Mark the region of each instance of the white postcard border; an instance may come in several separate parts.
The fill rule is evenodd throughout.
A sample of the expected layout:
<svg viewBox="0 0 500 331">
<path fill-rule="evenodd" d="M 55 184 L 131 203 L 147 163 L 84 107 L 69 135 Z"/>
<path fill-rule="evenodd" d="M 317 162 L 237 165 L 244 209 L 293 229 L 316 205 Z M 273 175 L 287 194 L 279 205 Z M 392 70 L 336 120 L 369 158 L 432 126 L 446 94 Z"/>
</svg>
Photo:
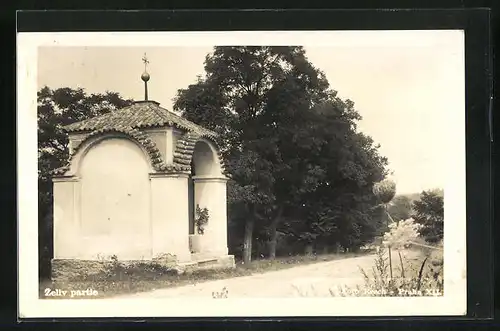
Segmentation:
<svg viewBox="0 0 500 331">
<path fill-rule="evenodd" d="M 465 167 L 465 75 L 464 34 L 462 30 L 419 31 L 299 31 L 231 32 L 109 32 L 19 33 L 17 40 L 17 73 L 18 101 L 17 105 L 18 183 L 18 238 L 19 316 L 24 318 L 45 317 L 242 317 L 295 316 L 399 316 L 432 315 L 464 315 L 466 311 L 466 260 Z M 449 120 L 443 132 L 448 142 L 447 150 L 449 166 L 447 184 L 444 191 L 445 219 L 453 222 L 445 222 L 444 261 L 445 291 L 443 297 L 371 298 L 343 298 L 251 299 L 171 299 L 131 300 L 109 299 L 79 300 L 50 300 L 38 298 L 38 239 L 37 188 L 37 49 L 41 46 L 100 46 L 104 47 L 123 46 L 137 47 L 152 46 L 251 45 L 320 45 L 354 47 L 372 45 L 399 45 L 434 42 L 432 36 L 448 34 L 447 42 L 456 43 L 464 64 L 463 91 L 457 91 L 456 97 L 462 101 L 463 109 L 446 109 Z M 365 34 L 362 44 L 354 35 Z"/>
</svg>

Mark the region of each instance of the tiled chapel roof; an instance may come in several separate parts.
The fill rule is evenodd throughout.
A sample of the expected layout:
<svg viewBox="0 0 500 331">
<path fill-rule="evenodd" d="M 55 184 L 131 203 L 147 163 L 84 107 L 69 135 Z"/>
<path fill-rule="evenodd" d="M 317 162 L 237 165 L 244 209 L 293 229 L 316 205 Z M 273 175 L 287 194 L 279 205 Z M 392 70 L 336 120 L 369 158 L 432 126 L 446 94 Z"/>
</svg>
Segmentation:
<svg viewBox="0 0 500 331">
<path fill-rule="evenodd" d="M 200 126 L 160 106 L 159 102 L 151 101 L 137 101 L 131 105 L 111 112 L 88 119 L 70 124 L 64 127 L 64 130 L 68 132 L 86 132 L 98 130 L 106 131 L 126 127 L 139 129 L 142 128 L 150 128 L 164 126 L 172 126 L 186 131 L 195 133 L 201 136 L 215 137 L 216 133 Z"/>
<path fill-rule="evenodd" d="M 84 141 L 98 135 L 105 134 L 109 132 L 118 132 L 126 134 L 132 137 L 145 148 L 155 171 L 178 172 L 191 172 L 191 161 L 197 141 L 201 138 L 207 138 L 215 144 L 223 172 L 225 172 L 224 166 L 216 140 L 216 133 L 175 114 L 160 106 L 159 102 L 147 100 L 147 83 L 150 77 L 145 68 L 145 72 L 140 76 L 145 84 L 145 101 L 136 101 L 132 105 L 91 118 L 64 126 L 64 130 L 69 133 L 85 133 Z M 140 129 L 159 127 L 168 126 L 177 128 L 185 132 L 179 137 L 174 150 L 173 161 L 170 165 L 166 163 L 154 141 Z M 76 153 L 83 142 L 79 141 L 74 147 L 70 156 L 65 165 L 53 171 L 54 176 L 64 176 L 70 168 L 72 158 Z M 145 66 L 149 63 L 145 55 L 143 59 Z"/>
<path fill-rule="evenodd" d="M 204 128 L 159 106 L 159 103 L 154 101 L 138 101 L 129 106 L 101 115 L 82 121 L 73 123 L 64 127 L 64 131 L 78 133 L 85 133 L 84 141 L 97 135 L 104 134 L 108 132 L 120 132 L 131 136 L 139 142 L 147 151 L 153 166 L 156 171 L 178 172 L 190 172 L 191 166 L 191 160 L 197 140 L 203 137 L 207 138 L 215 144 L 219 158 L 222 162 L 219 146 L 214 138 L 218 135 L 214 132 Z M 178 128 L 185 132 L 179 137 L 174 150 L 173 164 L 168 164 L 167 165 L 156 145 L 141 129 L 159 127 L 165 125 Z M 72 158 L 77 152 L 83 141 L 80 141 L 75 147 L 65 165 L 53 171 L 54 176 L 63 175 L 69 170 Z M 224 164 L 221 162 L 222 170 L 225 172 Z"/>
</svg>

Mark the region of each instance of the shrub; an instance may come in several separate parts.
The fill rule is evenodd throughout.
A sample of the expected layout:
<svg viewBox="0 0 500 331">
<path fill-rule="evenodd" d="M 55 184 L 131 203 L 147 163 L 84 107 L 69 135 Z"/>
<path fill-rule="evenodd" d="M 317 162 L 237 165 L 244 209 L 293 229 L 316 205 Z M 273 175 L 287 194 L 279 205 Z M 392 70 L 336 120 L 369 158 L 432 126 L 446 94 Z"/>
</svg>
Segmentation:
<svg viewBox="0 0 500 331">
<path fill-rule="evenodd" d="M 414 222 L 414 220 L 410 218 L 410 219 L 389 224 L 389 230 L 384 235 L 383 240 L 383 244 L 392 248 L 396 249 L 400 249 L 409 247 L 410 243 L 415 240 L 419 237 L 419 232 L 421 225 Z"/>
<path fill-rule="evenodd" d="M 196 212 L 195 223 L 197 230 L 198 234 L 203 235 L 205 230 L 204 228 L 207 223 L 208 223 L 209 219 L 209 213 L 207 208 L 201 208 L 198 204 L 196 207 Z"/>
<path fill-rule="evenodd" d="M 155 280 L 165 276 L 176 276 L 179 272 L 175 266 L 157 261 L 137 261 L 125 262 L 119 261 L 116 256 L 112 256 L 110 260 L 105 262 L 102 270 L 97 273 L 86 275 L 82 281 L 113 281 L 136 280 Z"/>
<path fill-rule="evenodd" d="M 361 269 L 364 280 L 364 285 L 353 289 L 348 287 L 339 287 L 339 296 L 421 296 L 442 295 L 444 285 L 442 264 L 442 255 L 441 257 L 430 254 L 419 259 L 413 261 L 413 263 L 406 262 L 399 253 L 400 264 L 399 269 L 399 276 L 390 278 L 388 260 L 385 254 L 385 250 L 382 246 L 377 255 L 371 276 L 365 270 Z M 338 295 L 332 290 L 330 290 L 332 296 Z"/>
<path fill-rule="evenodd" d="M 443 193 L 440 191 L 430 190 L 432 191 L 425 191 L 420 195 L 420 199 L 414 202 L 413 205 L 415 212 L 413 216 L 416 222 L 422 225 L 420 233 L 429 243 L 436 243 L 443 239 L 444 221 L 444 200 Z"/>
</svg>

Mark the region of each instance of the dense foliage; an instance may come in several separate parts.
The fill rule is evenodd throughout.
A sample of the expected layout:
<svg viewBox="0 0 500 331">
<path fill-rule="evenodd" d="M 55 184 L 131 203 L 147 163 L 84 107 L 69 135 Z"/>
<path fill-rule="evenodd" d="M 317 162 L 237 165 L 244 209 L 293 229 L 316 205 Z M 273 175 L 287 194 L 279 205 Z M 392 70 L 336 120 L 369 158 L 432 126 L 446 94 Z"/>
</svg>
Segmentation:
<svg viewBox="0 0 500 331">
<path fill-rule="evenodd" d="M 322 245 L 341 245 L 345 248 L 355 248 L 372 239 L 377 230 L 377 202 L 373 194 L 373 184 L 385 178 L 387 160 L 378 154 L 378 147 L 371 138 L 357 131 L 356 123 L 361 117 L 350 100 L 342 101 L 330 87 L 325 75 L 309 62 L 302 47 L 215 47 L 205 60 L 205 75 L 186 88 L 179 90 L 174 107 L 190 120 L 220 132 L 220 142 L 227 167 L 232 176 L 229 189 L 230 239 L 233 254 L 241 253 L 234 246 L 242 246 L 244 261 L 250 261 L 252 252 L 261 255 L 263 246 L 267 248 L 267 255 L 272 258 L 276 255 L 279 237 L 295 246 Z"/>
<path fill-rule="evenodd" d="M 202 208 L 201 209 L 199 205 L 196 205 L 196 210 L 195 221 L 196 229 L 198 234 L 203 235 L 204 233 L 206 224 L 209 222 L 209 212 L 207 208 Z"/>
<path fill-rule="evenodd" d="M 384 238 L 383 244 L 387 246 L 396 250 L 406 248 L 419 237 L 419 232 L 421 225 L 413 221 L 415 220 L 411 219 L 402 220 L 394 222 L 389 225 L 389 230 L 384 235 L 383 240 Z"/>
<path fill-rule="evenodd" d="M 423 191 L 420 196 L 419 200 L 414 201 L 413 205 L 414 213 L 413 217 L 416 222 L 422 225 L 420 233 L 429 243 L 437 243 L 443 239 L 444 221 L 444 199 L 442 191 L 434 190 L 430 190 L 428 191 Z"/>
</svg>

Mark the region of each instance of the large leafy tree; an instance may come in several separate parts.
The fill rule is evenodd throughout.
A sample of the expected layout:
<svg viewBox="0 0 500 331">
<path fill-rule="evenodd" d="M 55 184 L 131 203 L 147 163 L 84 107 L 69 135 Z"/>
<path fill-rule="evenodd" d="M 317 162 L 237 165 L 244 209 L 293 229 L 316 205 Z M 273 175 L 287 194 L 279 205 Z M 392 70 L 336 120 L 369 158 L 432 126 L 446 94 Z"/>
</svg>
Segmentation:
<svg viewBox="0 0 500 331">
<path fill-rule="evenodd" d="M 102 114 L 131 104 L 132 100 L 125 100 L 117 93 L 108 91 L 100 94 L 88 94 L 82 89 L 63 88 L 51 89 L 45 86 L 39 90 L 37 97 L 38 105 L 38 195 L 39 227 L 40 238 L 39 242 L 40 256 L 40 269 L 42 276 L 48 276 L 50 261 L 52 254 L 52 171 L 65 164 L 69 156 L 67 133 L 62 130 L 62 126 Z"/>
<path fill-rule="evenodd" d="M 303 226 L 319 207 L 314 203 L 325 192 L 340 205 L 345 204 L 346 197 L 339 200 L 332 192 L 341 192 L 360 200 L 356 208 L 365 203 L 367 198 L 358 197 L 361 192 L 370 197 L 372 184 L 383 176 L 385 159 L 379 157 L 371 139 L 357 132 L 355 123 L 360 117 L 351 101 L 342 101 L 330 88 L 324 74 L 309 62 L 302 47 L 215 47 L 213 52 L 206 57 L 205 66 L 206 75 L 198 78 L 197 82 L 178 92 L 174 107 L 190 120 L 208 127 L 220 133 L 220 143 L 224 148 L 223 154 L 232 178 L 230 185 L 230 220 L 237 219 L 244 223 L 244 235 L 243 254 L 245 263 L 250 261 L 254 228 L 266 229 L 269 242 L 269 257 L 275 257 L 277 229 L 288 224 L 294 224 L 294 231 Z M 318 237 L 318 229 L 312 229 L 311 236 Z M 332 205 L 333 201 L 324 201 L 328 205 Z M 293 218 L 301 222 L 289 222 Z M 350 210 L 343 208 L 344 213 Z"/>
<path fill-rule="evenodd" d="M 263 112 L 259 118 L 258 142 L 256 145 L 256 149 L 261 159 L 267 160 L 271 165 L 271 173 L 273 178 L 271 188 L 273 200 L 271 205 L 264 209 L 260 218 L 267 229 L 268 247 L 268 255 L 272 260 L 276 254 L 278 228 L 296 205 L 301 201 L 300 195 L 314 191 L 325 178 L 325 171 L 315 161 L 325 141 L 319 135 L 314 135 L 315 123 L 319 123 L 319 118 L 311 110 L 312 105 L 319 103 L 328 97 L 328 92 L 323 88 L 327 86 L 321 76 L 320 72 L 314 69 L 310 74 L 314 73 L 316 80 L 312 83 L 312 79 L 306 80 L 295 72 L 288 72 L 282 79 L 277 81 L 267 94 L 267 101 Z"/>
<path fill-rule="evenodd" d="M 382 214 L 378 207 L 378 202 L 372 192 L 373 183 L 382 179 L 386 174 L 385 168 L 386 160 L 378 155 L 378 149 L 371 138 L 361 133 L 355 131 L 345 121 L 331 119 L 337 111 L 333 107 L 328 114 L 324 114 L 320 125 L 324 128 L 315 130 L 315 138 L 322 135 L 323 147 L 318 153 L 318 158 L 315 162 L 316 172 L 321 171 L 322 175 L 322 180 L 316 183 L 314 190 L 310 190 L 300 195 L 301 200 L 291 212 L 295 215 L 301 215 L 298 224 L 285 228 L 285 232 L 292 230 L 299 239 L 310 244 L 314 242 L 332 245 L 340 245 L 346 248 L 356 248 L 374 237 L 381 225 L 380 221 Z"/>
<path fill-rule="evenodd" d="M 179 91 L 174 109 L 181 111 L 186 118 L 215 130 L 221 134 L 220 143 L 224 148 L 223 154 L 229 171 L 232 175 L 231 193 L 235 200 L 239 201 L 240 210 L 247 216 L 245 220 L 244 259 L 248 263 L 251 258 L 253 230 L 256 222 L 274 212 L 281 213 L 273 207 L 276 198 L 273 189 L 275 182 L 273 157 L 278 159 L 276 141 L 267 138 L 274 135 L 268 133 L 283 123 L 273 122 L 272 118 L 264 121 L 264 115 L 269 109 L 269 101 L 273 94 L 277 94 L 276 85 L 286 85 L 290 77 L 302 77 L 302 83 L 313 82 L 320 80 L 323 84 L 327 81 L 320 74 L 305 58 L 305 51 L 300 47 L 216 47 L 213 52 L 207 56 L 205 63 L 206 76 L 187 88 Z M 263 149 L 269 149 L 268 157 L 261 157 Z"/>
<path fill-rule="evenodd" d="M 420 199 L 413 202 L 414 213 L 413 217 L 415 221 L 423 226 L 420 230 L 420 234 L 430 243 L 436 243 L 443 239 L 444 221 L 444 199 L 443 192 L 439 190 L 431 190 L 427 191 L 423 191 L 420 196 Z"/>
</svg>

